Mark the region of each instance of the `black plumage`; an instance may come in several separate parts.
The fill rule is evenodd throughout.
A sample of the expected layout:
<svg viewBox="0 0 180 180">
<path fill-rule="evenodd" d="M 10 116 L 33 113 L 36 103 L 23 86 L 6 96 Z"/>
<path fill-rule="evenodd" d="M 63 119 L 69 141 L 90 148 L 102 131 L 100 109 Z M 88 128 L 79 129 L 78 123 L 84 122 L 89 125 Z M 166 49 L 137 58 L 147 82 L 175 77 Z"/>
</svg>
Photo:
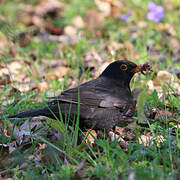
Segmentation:
<svg viewBox="0 0 180 180">
<path fill-rule="evenodd" d="M 78 102 L 79 104 L 79 124 L 80 128 L 84 129 L 88 128 L 99 129 L 101 130 L 104 129 L 108 131 L 113 128 L 126 113 L 130 107 L 132 103 L 133 99 L 129 84 L 134 74 L 139 71 L 143 72 L 145 70 L 142 65 L 137 66 L 135 63 L 125 60 L 117 61 L 110 64 L 102 73 L 98 78 L 84 83 L 77 87 L 63 91 L 59 96 L 53 97 L 46 107 L 41 108 L 27 111 L 23 112 L 13 115 L 7 116 L 10 118 L 19 118 L 39 116 L 46 116 L 55 119 L 59 119 L 61 115 L 65 120 L 65 118 L 70 119 L 70 124 L 72 124 L 73 120 L 77 117 L 78 113 Z"/>
</svg>

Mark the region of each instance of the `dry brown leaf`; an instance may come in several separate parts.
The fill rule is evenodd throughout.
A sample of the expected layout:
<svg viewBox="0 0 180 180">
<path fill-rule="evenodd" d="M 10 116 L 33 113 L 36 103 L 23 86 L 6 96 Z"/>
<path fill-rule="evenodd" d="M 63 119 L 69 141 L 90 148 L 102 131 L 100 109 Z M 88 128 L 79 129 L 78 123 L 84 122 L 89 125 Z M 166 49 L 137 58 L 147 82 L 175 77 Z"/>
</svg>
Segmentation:
<svg viewBox="0 0 180 180">
<path fill-rule="evenodd" d="M 25 60 L 24 62 L 20 60 L 18 61 L 13 61 L 9 63 L 6 67 L 7 68 L 4 68 L 0 69 L 0 77 L 2 77 L 9 76 L 8 81 L 8 83 L 12 83 L 12 82 L 14 83 L 14 87 L 15 87 L 19 88 L 20 84 L 17 84 L 17 82 L 22 84 L 23 83 L 28 83 L 23 85 L 26 86 L 27 86 L 29 82 L 30 84 L 31 79 L 27 76 L 27 68 L 29 68 L 25 65 L 24 64 Z M 3 79 L 5 79 L 4 77 Z"/>
<path fill-rule="evenodd" d="M 77 40 L 78 36 L 77 38 L 78 33 L 77 28 L 73 26 L 66 26 L 64 29 L 64 34 L 69 36 L 71 39 L 76 40 Z"/>
<path fill-rule="evenodd" d="M 125 140 L 131 140 L 135 138 L 135 135 L 132 131 L 132 126 L 131 128 L 132 124 L 131 122 L 127 127 L 122 127 L 124 128 L 116 126 L 115 129 L 116 127 L 115 131 L 116 135 L 121 135 L 121 137 Z"/>
<path fill-rule="evenodd" d="M 13 143 L 1 144 L 0 145 L 1 152 L 0 161 L 0 168 L 3 168 L 4 170 L 4 167 L 9 166 L 14 162 L 14 157 L 11 157 L 8 155 L 16 149 L 14 143 L 12 142 Z M 2 170 L 0 173 L 0 180 L 1 178 L 1 174 L 2 176 L 3 172 Z M 5 169 L 4 173 L 6 171 Z"/>
<path fill-rule="evenodd" d="M 32 23 L 36 26 L 41 28 L 39 29 L 43 29 L 44 27 L 45 26 L 43 21 L 42 18 L 38 17 L 40 16 L 35 15 L 33 16 L 32 17 Z"/>
<path fill-rule="evenodd" d="M 157 111 L 157 112 L 155 116 L 155 119 L 159 118 L 164 121 L 168 118 L 166 117 L 172 117 L 173 115 L 171 112 L 167 111 L 163 110 L 165 111 L 162 110 L 161 110 Z"/>
<path fill-rule="evenodd" d="M 165 26 L 169 33 L 173 36 L 177 35 L 176 34 L 176 30 L 174 29 L 174 25 L 173 25 L 169 23 L 165 23 Z"/>
<path fill-rule="evenodd" d="M 81 16 L 77 16 L 73 18 L 72 21 L 72 25 L 77 28 L 84 28 L 85 27 L 85 23 Z"/>
<path fill-rule="evenodd" d="M 104 60 L 96 51 L 95 49 L 91 49 L 91 50 L 85 53 L 83 57 L 84 57 L 84 61 L 83 62 L 85 63 L 83 63 L 85 70 L 89 69 L 90 70 L 90 74 L 92 78 L 96 78 L 99 74 L 97 67 L 102 65 L 102 64 Z"/>
<path fill-rule="evenodd" d="M 62 3 L 58 1 L 54 0 L 52 1 L 42 1 L 36 6 L 35 7 L 35 11 L 34 9 L 35 14 L 40 15 L 38 16 L 50 15 L 54 17 L 58 16 L 58 13 L 62 11 L 64 8 L 64 7 L 63 3 Z"/>
<path fill-rule="evenodd" d="M 12 44 L 9 49 L 9 55 L 10 53 L 11 57 L 15 57 L 16 55 L 14 48 L 14 46 Z"/>
<path fill-rule="evenodd" d="M 92 49 L 84 54 L 84 60 L 89 63 L 91 64 L 93 59 L 94 60 L 96 60 L 94 61 L 100 65 L 104 60 L 96 51 L 96 50 L 92 48 Z"/>
<path fill-rule="evenodd" d="M 118 135 L 122 135 L 124 132 L 124 128 L 117 126 L 116 125 L 115 130 L 116 134 Z"/>
<path fill-rule="evenodd" d="M 31 139 L 29 138 L 32 138 L 32 133 L 34 132 L 30 132 L 34 129 L 34 127 L 40 124 L 42 122 L 38 119 L 35 121 L 28 122 L 30 121 L 28 120 L 26 120 L 20 127 L 16 126 L 15 127 L 13 132 L 14 138 L 15 136 L 16 141 L 19 145 L 23 143 L 27 142 Z"/>
<path fill-rule="evenodd" d="M 118 144 L 124 149 L 126 149 L 129 143 L 122 138 L 121 135 L 118 135 L 111 131 L 108 133 L 110 140 L 111 141 L 116 141 L 114 140 L 118 139 Z"/>
<path fill-rule="evenodd" d="M 18 37 L 18 40 L 20 47 L 24 47 L 29 44 L 31 37 L 29 32 L 22 32 L 24 33 L 20 33 Z"/>
<path fill-rule="evenodd" d="M 148 23 L 144 21 L 139 21 L 138 23 L 138 27 L 143 29 L 148 27 Z"/>
<path fill-rule="evenodd" d="M 97 134 L 95 130 L 88 130 L 88 131 L 85 136 L 85 138 L 86 138 L 84 142 L 87 144 L 88 143 L 91 145 L 93 145 L 95 141 L 94 137 L 95 138 L 97 138 Z"/>
<path fill-rule="evenodd" d="M 0 80 L 0 85 L 4 85 L 12 83 L 11 82 L 10 76 L 7 74 L 6 74 L 1 77 L 1 73 L 0 75 L 1 79 Z"/>
<path fill-rule="evenodd" d="M 121 1 L 117 0 L 111 0 L 111 16 L 114 17 L 119 17 L 119 16 L 121 9 L 122 7 L 123 9 L 123 3 L 122 5 Z"/>
<path fill-rule="evenodd" d="M 108 44 L 107 48 L 109 51 L 113 51 L 116 50 L 114 51 L 119 50 L 124 48 L 124 44 L 116 42 L 117 41 L 112 41 Z"/>
<path fill-rule="evenodd" d="M 111 14 L 111 4 L 109 2 L 101 0 L 95 0 L 95 3 L 96 5 L 99 9 L 104 17 L 112 15 Z"/>
<path fill-rule="evenodd" d="M 126 41 L 124 44 L 124 46 L 129 52 L 130 50 L 132 55 L 133 53 L 134 55 L 135 47 L 130 41 Z"/>
<path fill-rule="evenodd" d="M 9 45 L 9 43 L 5 37 L 4 38 L 6 39 L 1 38 L 0 44 L 0 48 L 3 49 L 8 47 Z M 0 31 L 0 33 L 1 33 L 1 32 Z M 1 59 L 1 58 L 0 57 L 0 59 Z M 3 59 L 4 59 L 4 58 L 3 57 Z"/>
<path fill-rule="evenodd" d="M 154 138 L 153 136 L 149 134 L 150 135 L 141 135 L 139 138 L 139 144 L 143 145 L 144 146 L 152 146 L 154 142 L 153 143 L 153 139 L 155 142 L 156 140 L 157 146 L 160 146 L 160 143 L 162 143 L 167 140 L 161 135 L 158 135 L 158 136 Z"/>
<path fill-rule="evenodd" d="M 158 23 L 157 26 L 158 30 L 164 31 L 168 31 L 172 36 L 175 36 L 176 35 L 176 31 L 173 26 L 172 24 L 168 23 Z"/>
<path fill-rule="evenodd" d="M 157 76 L 153 81 L 153 82 L 155 86 L 162 85 L 162 83 L 165 84 L 171 84 L 174 80 L 174 76 L 170 73 L 166 71 L 162 70 L 163 71 L 158 71 Z"/>
<path fill-rule="evenodd" d="M 45 92 L 47 90 L 48 90 L 49 87 L 47 82 L 46 81 L 42 81 L 44 82 L 41 82 L 37 84 L 37 88 L 40 93 Z"/>
<path fill-rule="evenodd" d="M 139 138 L 139 144 L 143 145 L 144 146 L 152 146 L 153 142 L 153 136 L 145 135 L 141 135 Z"/>
<path fill-rule="evenodd" d="M 39 150 L 45 149 L 46 145 L 45 143 L 38 143 L 39 147 Z"/>
<path fill-rule="evenodd" d="M 53 35 L 60 35 L 64 32 L 63 31 L 60 27 L 57 27 L 51 24 L 48 24 L 45 26 L 45 30 L 49 33 Z"/>
<path fill-rule="evenodd" d="M 35 88 L 35 84 L 33 83 L 26 83 L 22 84 L 22 83 L 15 82 L 10 85 L 15 89 L 20 92 L 27 92 Z"/>
<path fill-rule="evenodd" d="M 15 83 L 13 82 L 18 83 L 16 82 L 20 83 L 28 83 L 31 81 L 25 82 L 24 82 L 24 78 L 25 80 L 27 76 L 26 72 L 18 72 L 20 73 L 12 74 L 11 72 L 10 77 L 12 82 Z"/>
<path fill-rule="evenodd" d="M 178 52 L 176 51 L 180 49 L 180 43 L 176 38 L 172 38 L 171 40 L 170 38 L 170 44 L 173 50 L 175 50 L 175 52 Z"/>
<path fill-rule="evenodd" d="M 32 6 L 24 6 L 24 5 L 22 6 L 21 4 L 20 9 L 17 14 L 17 18 L 19 22 L 26 25 L 26 26 L 30 26 L 33 25 L 32 18 L 33 9 Z"/>
<path fill-rule="evenodd" d="M 178 94 L 180 91 L 180 84 L 179 84 L 177 79 L 173 76 L 174 75 L 166 71 L 159 71 L 156 76 L 153 80 L 149 80 L 147 84 L 148 84 L 149 89 L 153 91 L 156 90 L 158 93 L 158 97 L 162 97 L 163 93 L 163 88 L 162 90 L 163 85 L 165 85 L 169 86 L 169 85 L 175 89 Z M 177 82 L 175 82 L 176 79 Z"/>
<path fill-rule="evenodd" d="M 159 135 L 156 137 L 157 143 L 157 144 L 159 147 L 161 142 L 162 143 L 167 140 L 161 135 Z"/>
<path fill-rule="evenodd" d="M 48 80 L 57 79 L 63 78 L 69 71 L 69 68 L 64 66 L 59 66 L 55 68 L 54 69 L 54 70 L 50 72 L 46 75 L 46 79 Z"/>
<path fill-rule="evenodd" d="M 99 24 L 105 19 L 103 18 L 102 14 L 95 10 L 89 10 L 88 12 L 87 10 L 85 21 L 87 28 L 93 31 L 97 29 Z"/>
<path fill-rule="evenodd" d="M 9 72 L 16 74 L 18 74 L 20 69 L 22 68 L 22 64 L 20 62 L 16 61 L 13 61 L 7 65 L 7 70 L 8 68 L 7 72 L 11 71 Z M 8 71 L 8 70 L 9 70 L 9 71 Z"/>
<path fill-rule="evenodd" d="M 105 17 L 107 16 L 118 17 L 120 13 L 120 11 L 123 6 L 122 2 L 118 0 L 95 0 L 95 3 L 98 8 L 101 12 L 101 14 Z"/>
</svg>

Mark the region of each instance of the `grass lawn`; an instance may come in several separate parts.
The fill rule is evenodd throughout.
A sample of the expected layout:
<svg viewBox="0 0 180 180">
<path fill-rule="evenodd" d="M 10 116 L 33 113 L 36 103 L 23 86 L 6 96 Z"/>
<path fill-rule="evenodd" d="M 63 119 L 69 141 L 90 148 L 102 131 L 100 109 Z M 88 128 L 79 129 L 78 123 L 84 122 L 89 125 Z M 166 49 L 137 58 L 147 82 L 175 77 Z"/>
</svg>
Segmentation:
<svg viewBox="0 0 180 180">
<path fill-rule="evenodd" d="M 179 179 L 180 169 L 180 142 L 179 138 L 180 106 L 180 85 L 179 81 L 180 75 L 180 28 L 179 24 L 180 12 L 180 5 L 178 0 L 156 0 L 152 2 L 147 0 L 68 0 L 51 1 L 33 0 L 29 1 L 21 0 L 5 0 L 0 2 L 0 179 L 10 178 L 15 179 L 126 179 L 130 180 L 159 179 L 165 179 L 170 180 Z M 84 134 L 78 127 L 79 119 L 75 117 L 73 127 L 68 126 L 68 118 L 57 120 L 41 117 L 18 119 L 7 119 L 6 114 L 14 114 L 21 111 L 45 106 L 49 97 L 56 96 L 66 89 L 74 87 L 79 84 L 95 78 L 103 71 L 108 64 L 114 61 L 127 59 L 138 64 L 149 62 L 154 72 L 146 76 L 137 73 L 131 82 L 131 89 L 134 93 L 137 101 L 135 116 L 127 121 L 119 123 L 116 128 L 115 136 L 110 135 L 103 138 L 92 138 L 94 141 L 93 145 L 80 141 L 78 134 Z"/>
</svg>

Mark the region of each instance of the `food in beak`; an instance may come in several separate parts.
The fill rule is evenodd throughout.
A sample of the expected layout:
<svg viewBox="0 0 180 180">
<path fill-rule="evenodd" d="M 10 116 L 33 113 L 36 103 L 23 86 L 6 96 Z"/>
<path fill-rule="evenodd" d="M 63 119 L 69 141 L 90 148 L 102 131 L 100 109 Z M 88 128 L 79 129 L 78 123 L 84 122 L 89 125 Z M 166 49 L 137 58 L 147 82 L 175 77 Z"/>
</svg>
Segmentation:
<svg viewBox="0 0 180 180">
<path fill-rule="evenodd" d="M 140 72 L 145 75 L 146 75 L 151 72 L 152 72 L 152 68 L 150 64 L 148 63 L 149 62 L 145 63 L 141 65 L 137 65 L 136 68 L 135 68 L 132 70 L 135 74 L 136 72 Z"/>
</svg>

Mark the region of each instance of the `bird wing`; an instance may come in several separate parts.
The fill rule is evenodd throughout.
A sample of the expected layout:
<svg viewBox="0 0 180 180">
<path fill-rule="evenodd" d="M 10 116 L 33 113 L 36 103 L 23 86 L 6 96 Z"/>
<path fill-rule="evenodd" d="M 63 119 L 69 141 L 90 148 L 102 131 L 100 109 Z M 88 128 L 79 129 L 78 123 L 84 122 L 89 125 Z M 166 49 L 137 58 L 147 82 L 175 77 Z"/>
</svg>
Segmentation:
<svg viewBox="0 0 180 180">
<path fill-rule="evenodd" d="M 77 88 L 69 89 L 65 91 L 62 92 L 59 96 L 51 98 L 54 99 L 56 101 L 62 101 L 72 103 L 78 104 L 78 103 L 86 105 L 95 106 L 99 106 L 100 103 L 103 99 L 100 94 L 97 94 L 95 89 L 91 87 L 91 89 L 86 88 L 88 87 L 85 87 L 81 88 Z"/>
<path fill-rule="evenodd" d="M 106 108 L 118 108 L 122 110 L 122 112 L 125 111 L 129 105 L 129 99 L 127 99 L 123 98 L 128 96 L 122 94 L 127 91 L 123 90 L 125 89 L 120 89 L 117 92 L 117 89 L 115 93 L 113 88 L 107 88 L 103 86 L 102 85 L 101 81 L 96 79 L 96 81 L 93 80 L 83 84 L 78 87 L 66 90 L 62 92 L 59 96 L 55 97 L 53 97 L 54 101 L 51 101 L 54 103 L 58 101 L 62 102 L 66 102 L 78 104 L 78 103 L 90 106 L 96 106 Z M 119 91 L 120 91 L 122 91 L 120 94 Z"/>
</svg>

